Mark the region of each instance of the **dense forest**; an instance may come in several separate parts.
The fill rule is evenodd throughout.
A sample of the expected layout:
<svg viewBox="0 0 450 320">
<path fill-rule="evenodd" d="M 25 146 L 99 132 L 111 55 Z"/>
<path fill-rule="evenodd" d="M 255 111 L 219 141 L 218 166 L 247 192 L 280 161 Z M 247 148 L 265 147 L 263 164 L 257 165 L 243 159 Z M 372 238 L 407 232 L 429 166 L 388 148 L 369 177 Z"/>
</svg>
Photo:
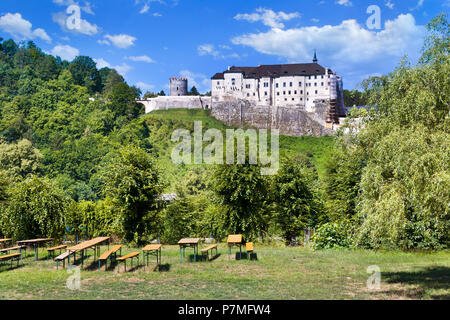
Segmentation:
<svg viewBox="0 0 450 320">
<path fill-rule="evenodd" d="M 124 241 L 140 244 L 158 238 L 169 244 L 187 236 L 211 236 L 220 240 L 229 233 L 243 233 L 247 240 L 271 241 L 278 236 L 291 246 L 301 243 L 305 227 L 315 228 L 314 248 L 351 247 L 407 249 L 419 248 L 432 249 L 446 248 L 449 244 L 450 163 L 449 96 L 449 28 L 446 14 L 431 20 L 421 60 L 413 66 L 405 58 L 391 74 L 364 80 L 364 92 L 348 95 L 356 105 L 362 102 L 370 108 L 350 110 L 345 128 L 336 135 L 329 151 L 322 175 L 318 173 L 317 161 L 307 152 L 283 152 L 277 176 L 261 176 L 260 165 L 219 165 L 177 166 L 177 179 L 170 179 L 168 151 L 173 144 L 169 139 L 173 130 L 186 125 L 182 120 L 161 118 L 143 114 L 143 106 L 135 102 L 142 94 L 138 88 L 128 85 L 114 69 L 98 69 L 92 58 L 80 56 L 68 62 L 44 53 L 33 42 L 21 43 L 0 39 L 0 235 L 21 239 L 39 237 L 62 237 L 66 227 L 87 228 L 90 236 L 113 234 Z M 177 192 L 177 200 L 167 203 L 160 196 L 168 190 Z M 281 137 L 281 148 L 290 139 Z"/>
</svg>

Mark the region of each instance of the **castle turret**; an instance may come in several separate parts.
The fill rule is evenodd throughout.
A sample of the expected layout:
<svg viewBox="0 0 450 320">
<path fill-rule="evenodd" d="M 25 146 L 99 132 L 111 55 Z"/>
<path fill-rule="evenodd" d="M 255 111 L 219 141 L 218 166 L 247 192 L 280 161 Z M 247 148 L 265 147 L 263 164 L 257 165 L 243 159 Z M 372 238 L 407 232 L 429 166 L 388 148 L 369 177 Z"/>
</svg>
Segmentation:
<svg viewBox="0 0 450 320">
<path fill-rule="evenodd" d="M 314 54 L 313 63 L 318 63 L 317 54 L 316 55 L 316 50 L 314 50 Z"/>
<path fill-rule="evenodd" d="M 170 78 L 170 91 L 169 95 L 172 96 L 187 96 L 188 94 L 188 89 L 187 78 L 181 77 L 174 77 Z"/>
</svg>

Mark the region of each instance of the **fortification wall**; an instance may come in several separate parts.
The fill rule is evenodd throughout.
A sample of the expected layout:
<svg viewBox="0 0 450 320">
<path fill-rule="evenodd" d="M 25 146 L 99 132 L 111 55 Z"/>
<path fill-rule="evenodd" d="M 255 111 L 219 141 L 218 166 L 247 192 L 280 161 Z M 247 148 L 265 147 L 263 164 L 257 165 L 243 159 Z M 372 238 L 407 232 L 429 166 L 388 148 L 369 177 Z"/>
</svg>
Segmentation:
<svg viewBox="0 0 450 320">
<path fill-rule="evenodd" d="M 203 96 L 157 96 L 159 97 L 152 98 L 145 100 L 138 100 L 137 103 L 142 103 L 145 107 L 145 113 L 148 113 L 154 110 L 164 110 L 177 108 L 194 109 L 211 109 L 211 97 Z"/>
<path fill-rule="evenodd" d="M 278 129 L 281 134 L 295 136 L 317 136 L 330 135 L 335 134 L 333 130 L 326 127 L 325 121 L 326 111 L 328 106 L 316 104 L 316 112 L 312 113 L 308 112 L 299 108 L 262 106 L 253 104 L 246 100 L 237 100 L 231 101 L 213 102 L 211 115 L 231 126 L 241 127 L 245 125 L 263 129 Z"/>
</svg>

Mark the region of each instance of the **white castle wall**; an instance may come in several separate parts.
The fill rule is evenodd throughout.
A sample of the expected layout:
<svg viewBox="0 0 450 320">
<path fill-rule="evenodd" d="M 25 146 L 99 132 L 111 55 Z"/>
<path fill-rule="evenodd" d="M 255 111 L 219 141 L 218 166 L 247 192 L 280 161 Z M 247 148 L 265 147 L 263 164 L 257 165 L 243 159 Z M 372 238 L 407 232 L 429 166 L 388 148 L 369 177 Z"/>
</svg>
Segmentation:
<svg viewBox="0 0 450 320">
<path fill-rule="evenodd" d="M 152 98 L 145 100 L 138 100 L 137 103 L 142 103 L 145 107 L 145 113 L 148 113 L 154 110 L 163 110 L 179 108 L 190 109 L 211 109 L 211 97 L 205 96 L 157 96 L 159 97 Z"/>
</svg>

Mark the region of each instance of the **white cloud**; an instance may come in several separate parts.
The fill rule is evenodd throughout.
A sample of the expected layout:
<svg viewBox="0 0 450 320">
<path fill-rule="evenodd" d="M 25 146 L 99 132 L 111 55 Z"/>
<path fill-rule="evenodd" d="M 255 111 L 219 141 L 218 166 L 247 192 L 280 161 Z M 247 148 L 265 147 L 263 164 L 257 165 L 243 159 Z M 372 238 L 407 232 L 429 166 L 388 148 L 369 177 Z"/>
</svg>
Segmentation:
<svg viewBox="0 0 450 320">
<path fill-rule="evenodd" d="M 320 20 L 316 18 L 312 18 L 311 21 L 315 23 L 321 22 L 320 21 Z"/>
<path fill-rule="evenodd" d="M 150 63 L 154 63 L 155 61 L 146 55 L 142 55 L 144 56 L 134 56 L 126 57 L 126 59 L 131 60 L 137 62 L 143 62 Z"/>
<path fill-rule="evenodd" d="M 76 48 L 72 47 L 68 45 L 57 45 L 52 49 L 51 53 L 52 55 L 61 57 L 63 60 L 72 61 L 75 57 L 79 55 L 79 50 Z"/>
<path fill-rule="evenodd" d="M 394 9 L 395 4 L 390 0 L 387 0 L 385 4 L 385 6 L 391 9 Z"/>
<path fill-rule="evenodd" d="M 285 13 L 281 11 L 275 13 L 273 10 L 259 7 L 261 8 L 256 8 L 256 12 L 251 14 L 237 14 L 233 19 L 240 20 L 246 20 L 253 23 L 253 22 L 262 21 L 263 24 L 272 28 L 280 28 L 280 29 L 284 28 L 284 24 L 280 21 L 286 21 L 290 20 L 294 18 L 299 18 L 300 16 L 299 12 L 289 13 Z"/>
<path fill-rule="evenodd" d="M 214 45 L 210 44 L 202 44 L 197 47 L 197 51 L 200 56 L 204 56 L 209 55 L 213 56 L 215 58 L 222 59 L 239 58 L 240 56 L 236 53 L 224 54 L 217 50 Z M 219 47 L 226 50 L 230 50 L 232 48 L 224 45 L 220 45 Z"/>
<path fill-rule="evenodd" d="M 115 46 L 119 48 L 127 48 L 134 45 L 134 41 L 137 40 L 135 37 L 125 34 L 111 35 L 110 35 L 108 34 L 104 36 Z"/>
<path fill-rule="evenodd" d="M 80 6 L 78 2 L 73 0 L 53 0 L 53 4 L 54 3 L 58 5 L 65 6 L 76 5 L 80 7 L 80 9 L 86 13 L 93 15 L 94 15 L 90 2 L 86 1 L 84 1 L 85 6 Z"/>
<path fill-rule="evenodd" d="M 349 0 L 338 0 L 336 3 L 340 5 L 347 6 L 353 6 L 352 2 Z"/>
<path fill-rule="evenodd" d="M 132 67 L 125 63 L 123 63 L 120 65 L 113 66 L 105 60 L 102 58 L 94 59 L 96 58 L 92 59 L 96 62 L 98 70 L 99 69 L 101 69 L 105 67 L 114 69 L 120 74 L 123 76 L 131 70 L 133 69 Z"/>
<path fill-rule="evenodd" d="M 50 43 L 52 40 L 48 34 L 46 33 L 44 29 L 38 28 L 33 30 L 30 22 L 22 18 L 20 13 L 11 14 L 13 13 L 7 13 L 0 17 L 0 30 L 7 33 L 11 34 L 15 38 L 21 40 L 32 40 L 38 38 Z"/>
<path fill-rule="evenodd" d="M 94 58 L 93 60 L 96 62 L 98 70 L 99 69 L 101 69 L 105 67 L 111 68 L 111 65 L 106 61 L 102 58 L 96 59 Z"/>
<path fill-rule="evenodd" d="M 101 44 L 102 45 L 108 45 L 109 47 L 110 43 L 110 42 L 106 40 L 102 39 L 104 40 L 101 39 L 96 41 L 98 42 L 97 43 Z"/>
<path fill-rule="evenodd" d="M 88 22 L 88 21 L 81 18 L 80 20 L 80 24 L 79 28 L 71 29 L 67 28 L 68 15 L 64 12 L 59 12 L 52 15 L 52 20 L 58 24 L 61 28 L 63 31 L 68 32 L 79 33 L 87 35 L 94 35 L 98 33 L 99 32 L 99 28 L 96 24 L 92 24 Z"/>
<path fill-rule="evenodd" d="M 216 50 L 215 49 L 214 45 L 210 44 L 202 44 L 197 47 L 197 51 L 200 56 L 209 55 L 211 55 L 215 57 L 219 55 L 219 52 Z"/>
<path fill-rule="evenodd" d="M 419 9 L 423 6 L 424 2 L 424 0 L 418 0 L 417 5 L 415 7 L 411 8 L 410 7 L 410 11 L 413 11 Z"/>
<path fill-rule="evenodd" d="M 154 13 L 152 15 L 156 17 L 160 17 L 163 15 L 157 12 Z"/>
<path fill-rule="evenodd" d="M 184 77 L 188 79 L 188 84 L 189 88 L 193 87 L 194 85 L 197 89 L 204 90 L 209 90 L 210 88 L 210 79 L 206 75 L 199 73 L 195 73 L 188 70 L 182 70 L 178 73 L 183 77 Z"/>
<path fill-rule="evenodd" d="M 113 67 L 117 72 L 123 76 L 125 76 L 129 71 L 133 69 L 131 66 L 125 63 L 123 63 L 120 65 L 113 66 Z"/>
<path fill-rule="evenodd" d="M 136 85 L 136 87 L 140 88 L 143 91 L 147 91 L 154 90 L 155 86 L 151 84 L 148 84 L 144 82 L 137 82 Z"/>
<path fill-rule="evenodd" d="M 139 13 L 142 14 L 143 14 L 149 11 L 150 7 L 147 3 L 146 3 L 142 9 L 141 9 Z"/>
<path fill-rule="evenodd" d="M 343 70 L 355 70 L 362 69 L 370 73 L 376 72 L 377 68 L 383 70 L 406 54 L 413 60 L 417 58 L 423 43 L 423 37 L 425 33 L 425 28 L 417 24 L 412 14 L 400 15 L 394 20 L 386 21 L 384 30 L 376 31 L 367 30 L 355 20 L 346 20 L 338 25 L 326 25 L 321 27 L 313 26 L 283 30 L 275 28 L 265 32 L 245 34 L 232 39 L 232 43 L 236 45 L 242 45 L 250 47 L 261 53 L 277 56 L 290 62 L 302 62 L 311 61 L 314 48 L 316 47 L 319 57 L 326 65 Z"/>
</svg>

